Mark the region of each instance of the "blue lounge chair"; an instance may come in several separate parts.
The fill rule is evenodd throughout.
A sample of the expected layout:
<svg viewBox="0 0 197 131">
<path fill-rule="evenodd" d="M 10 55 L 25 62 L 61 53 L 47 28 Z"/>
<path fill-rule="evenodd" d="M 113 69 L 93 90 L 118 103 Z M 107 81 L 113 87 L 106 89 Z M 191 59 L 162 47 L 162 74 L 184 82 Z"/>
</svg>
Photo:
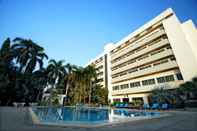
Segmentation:
<svg viewBox="0 0 197 131">
<path fill-rule="evenodd" d="M 124 104 L 122 102 L 119 106 L 119 108 L 123 108 L 124 106 Z"/>
<path fill-rule="evenodd" d="M 127 111 L 129 110 L 123 110 L 123 114 L 126 116 L 129 116 L 131 114 Z"/>
<path fill-rule="evenodd" d="M 123 107 L 126 108 L 128 108 L 128 103 L 125 103 Z"/>
<path fill-rule="evenodd" d="M 166 103 L 162 104 L 162 108 L 161 106 L 162 110 L 167 110 L 168 109 L 168 105 L 169 104 Z"/>
<path fill-rule="evenodd" d="M 143 107 L 143 109 L 149 109 L 150 108 L 149 104 L 144 104 Z"/>
<path fill-rule="evenodd" d="M 114 105 L 116 106 L 114 107 L 119 108 L 120 104 L 119 105 L 118 103 Z"/>
<path fill-rule="evenodd" d="M 151 108 L 152 109 L 158 109 L 159 108 L 159 104 L 155 103 L 154 103 Z"/>
</svg>

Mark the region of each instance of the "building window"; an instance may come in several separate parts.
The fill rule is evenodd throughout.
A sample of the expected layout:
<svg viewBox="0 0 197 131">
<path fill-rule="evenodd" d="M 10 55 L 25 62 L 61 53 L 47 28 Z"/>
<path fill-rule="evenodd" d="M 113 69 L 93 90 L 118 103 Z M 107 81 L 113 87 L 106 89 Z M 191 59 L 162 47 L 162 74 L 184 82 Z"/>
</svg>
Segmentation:
<svg viewBox="0 0 197 131">
<path fill-rule="evenodd" d="M 96 81 L 98 82 L 103 82 L 103 78 L 101 78 Z"/>
<path fill-rule="evenodd" d="M 151 67 L 151 65 L 147 65 L 142 67 L 138 68 L 141 70 L 143 70 Z"/>
<path fill-rule="evenodd" d="M 183 80 L 183 77 L 181 73 L 177 73 L 176 76 L 178 80 Z"/>
<path fill-rule="evenodd" d="M 159 77 L 158 79 L 157 77 L 157 82 L 160 83 L 164 83 L 165 82 L 165 78 L 163 77 Z"/>
<path fill-rule="evenodd" d="M 174 76 L 172 75 L 167 76 L 165 77 L 166 81 L 167 82 L 174 81 Z"/>
<path fill-rule="evenodd" d="M 112 86 L 113 90 L 119 90 L 119 86 L 113 86 L 113 88 Z"/>
<path fill-rule="evenodd" d="M 172 61 L 176 61 L 176 58 L 173 56 L 173 57 L 169 59 Z"/>
<path fill-rule="evenodd" d="M 142 60 L 149 57 L 148 53 L 147 55 L 141 56 L 139 59 L 138 57 L 138 61 Z"/>
<path fill-rule="evenodd" d="M 122 76 L 123 76 L 127 74 L 127 72 L 124 72 L 119 75 Z"/>
<path fill-rule="evenodd" d="M 164 47 L 163 49 L 157 50 L 151 53 L 151 56 L 158 54 L 165 51 Z"/>
<path fill-rule="evenodd" d="M 173 75 L 170 75 L 166 76 L 157 78 L 157 82 L 160 83 L 168 82 L 173 81 L 174 81 L 174 76 Z"/>
<path fill-rule="evenodd" d="M 147 79 L 149 80 L 144 80 L 142 81 L 142 85 L 150 85 L 155 84 L 155 79 Z"/>
<path fill-rule="evenodd" d="M 137 87 L 141 86 L 140 82 L 132 82 L 134 83 L 130 83 L 130 88 Z"/>
<path fill-rule="evenodd" d="M 130 69 L 128 72 L 128 73 L 132 73 L 138 71 L 138 69 L 136 68 L 132 68 L 134 69 Z"/>
<path fill-rule="evenodd" d="M 164 60 L 159 61 L 153 64 L 153 66 L 155 66 L 163 64 L 168 62 L 168 59 L 164 59 Z"/>
<path fill-rule="evenodd" d="M 122 89 L 126 89 L 129 88 L 129 85 L 127 84 L 122 84 L 124 85 L 120 85 L 121 90 Z"/>
</svg>

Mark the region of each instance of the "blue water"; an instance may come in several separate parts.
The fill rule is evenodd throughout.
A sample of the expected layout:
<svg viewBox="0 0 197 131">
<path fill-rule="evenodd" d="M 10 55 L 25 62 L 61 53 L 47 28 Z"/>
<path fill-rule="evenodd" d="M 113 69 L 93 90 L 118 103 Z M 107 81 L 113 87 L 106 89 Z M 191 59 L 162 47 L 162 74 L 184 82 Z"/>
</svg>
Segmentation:
<svg viewBox="0 0 197 131">
<path fill-rule="evenodd" d="M 37 116 L 40 122 L 43 123 L 63 124 L 90 124 L 88 125 L 95 124 L 101 124 L 115 122 L 120 121 L 125 119 L 130 120 L 128 119 L 133 119 L 139 117 L 152 117 L 160 115 L 159 113 L 155 112 L 136 111 L 132 111 L 123 109 L 111 109 L 91 108 L 78 108 L 74 107 L 52 108 L 38 108 L 38 107 L 32 109 Z"/>
</svg>

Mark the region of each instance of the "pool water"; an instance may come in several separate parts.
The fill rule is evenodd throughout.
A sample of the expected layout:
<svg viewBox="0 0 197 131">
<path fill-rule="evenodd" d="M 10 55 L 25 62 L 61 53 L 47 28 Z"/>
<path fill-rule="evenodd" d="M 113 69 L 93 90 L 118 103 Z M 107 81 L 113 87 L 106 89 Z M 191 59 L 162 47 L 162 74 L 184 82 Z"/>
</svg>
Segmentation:
<svg viewBox="0 0 197 131">
<path fill-rule="evenodd" d="M 38 108 L 32 108 L 32 110 L 35 114 L 40 122 L 41 123 L 63 124 L 67 124 L 80 125 L 84 124 L 87 125 L 91 125 L 104 124 L 117 122 L 133 120 L 137 118 L 143 119 L 144 118 L 152 118 L 160 115 L 160 113 L 156 112 L 137 111 L 133 111 L 124 109 L 110 109 L 94 108 L 74 107 L 70 107 L 54 108 L 56 107 L 46 108 L 44 107 L 40 108 L 36 107 Z"/>
</svg>

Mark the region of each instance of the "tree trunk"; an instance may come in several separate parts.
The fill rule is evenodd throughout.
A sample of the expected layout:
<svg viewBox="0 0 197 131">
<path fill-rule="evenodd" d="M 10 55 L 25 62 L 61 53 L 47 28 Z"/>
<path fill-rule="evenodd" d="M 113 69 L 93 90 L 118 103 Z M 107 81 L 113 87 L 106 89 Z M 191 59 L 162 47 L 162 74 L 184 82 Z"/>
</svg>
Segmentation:
<svg viewBox="0 0 197 131">
<path fill-rule="evenodd" d="M 67 97 L 69 86 L 69 82 L 67 82 L 66 86 L 66 90 L 65 95 L 67 99 Z"/>
<path fill-rule="evenodd" d="M 88 102 L 90 106 L 91 102 L 91 87 L 92 89 L 91 84 L 90 82 L 89 91 L 89 102 Z"/>
<path fill-rule="evenodd" d="M 50 92 L 49 101 L 49 105 L 51 108 L 52 104 L 52 97 L 53 89 L 55 86 L 54 84 L 51 88 Z"/>
</svg>

